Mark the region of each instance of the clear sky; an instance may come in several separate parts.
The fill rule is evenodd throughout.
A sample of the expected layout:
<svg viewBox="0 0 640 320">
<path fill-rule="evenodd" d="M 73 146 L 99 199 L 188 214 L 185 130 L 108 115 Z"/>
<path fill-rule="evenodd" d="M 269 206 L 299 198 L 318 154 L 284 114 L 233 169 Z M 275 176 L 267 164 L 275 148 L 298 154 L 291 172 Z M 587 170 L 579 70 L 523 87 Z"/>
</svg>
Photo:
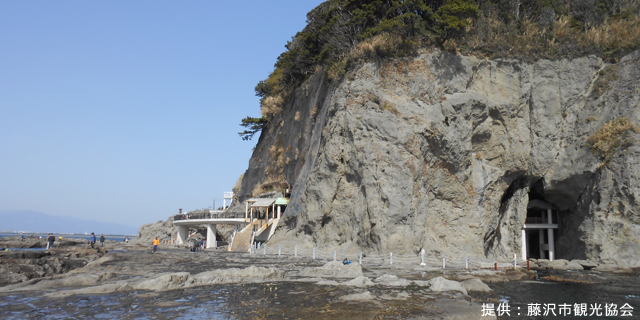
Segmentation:
<svg viewBox="0 0 640 320">
<path fill-rule="evenodd" d="M 180 208 L 191 210 L 221 205 L 223 192 L 231 190 L 237 179 L 246 169 L 256 140 L 244 141 L 238 136 L 240 120 L 247 115 L 259 116 L 259 99 L 254 94 L 255 84 L 267 77 L 287 41 L 305 26 L 306 14 L 323 1 L 318 0 L 183 1 L 16 1 L 0 1 L 0 179 L 0 210 L 33 210 L 52 215 L 68 216 L 134 226 L 166 219 Z"/>
</svg>

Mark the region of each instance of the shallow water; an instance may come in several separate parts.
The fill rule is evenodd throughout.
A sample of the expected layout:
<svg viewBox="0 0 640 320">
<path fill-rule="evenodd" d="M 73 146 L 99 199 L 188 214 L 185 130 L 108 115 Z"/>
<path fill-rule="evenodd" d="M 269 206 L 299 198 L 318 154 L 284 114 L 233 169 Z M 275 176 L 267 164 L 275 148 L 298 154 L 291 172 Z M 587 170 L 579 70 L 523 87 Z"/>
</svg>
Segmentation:
<svg viewBox="0 0 640 320">
<path fill-rule="evenodd" d="M 340 319 L 405 319 L 413 316 L 431 318 L 440 315 L 449 315 L 471 300 L 476 301 L 478 319 L 482 319 L 479 305 L 483 302 L 508 303 L 511 311 L 509 318 L 502 315 L 501 319 L 552 319 L 557 317 L 527 317 L 528 303 L 572 304 L 577 303 L 595 304 L 616 303 L 619 307 L 628 302 L 636 311 L 640 306 L 640 278 L 636 275 L 619 275 L 582 271 L 574 273 L 584 278 L 597 280 L 596 284 L 561 283 L 543 280 L 512 282 L 490 285 L 496 294 L 474 295 L 470 297 L 453 297 L 448 301 L 446 296 L 435 294 L 424 287 L 410 286 L 405 288 L 374 286 L 365 289 L 340 286 L 323 286 L 302 282 L 282 282 L 216 285 L 160 292 L 136 291 L 94 295 L 78 295 L 61 298 L 46 298 L 46 294 L 63 288 L 56 288 L 41 292 L 23 292 L 0 295 L 0 319 L 256 319 L 306 318 L 323 319 L 331 318 Z M 263 257 L 224 252 L 187 253 L 183 250 L 164 250 L 158 254 L 152 254 L 147 251 L 129 251 L 121 250 L 100 267 L 105 270 L 116 270 L 119 280 L 142 276 L 138 274 L 119 274 L 124 265 L 131 269 L 144 268 L 146 274 L 184 271 L 194 274 L 218 268 L 241 267 L 248 265 L 265 266 L 278 266 L 284 270 L 294 271 L 303 266 L 322 266 L 323 262 L 308 259 L 288 257 Z M 363 270 L 366 276 L 373 279 L 383 274 L 392 273 L 407 279 L 426 280 L 433 277 L 449 275 L 449 271 L 422 271 L 411 269 L 391 269 L 377 264 Z M 345 301 L 343 296 L 362 293 L 367 289 L 376 299 L 372 301 Z M 539 272 L 540 278 L 546 275 L 569 276 L 574 272 Z M 622 317 L 601 317 L 583 317 L 597 319 L 626 319 Z M 407 299 L 393 300 L 388 297 L 398 297 L 401 292 Z"/>
<path fill-rule="evenodd" d="M 500 319 L 539 319 L 566 318 L 575 317 L 575 304 L 587 304 L 587 317 L 580 316 L 575 318 L 608 319 L 640 319 L 640 277 L 632 275 L 622 275 L 608 274 L 586 271 L 580 273 L 603 279 L 598 283 L 592 284 L 544 281 L 546 280 L 502 283 L 489 285 L 500 297 L 500 302 L 508 304 L 511 311 L 510 316 L 498 317 Z M 547 317 L 541 316 L 531 316 L 529 310 L 530 304 L 540 304 L 540 308 L 544 313 L 544 304 L 556 304 L 555 317 L 550 311 Z M 605 304 L 617 304 L 618 316 L 606 316 Z M 620 308 L 627 303 L 633 308 L 632 317 L 621 317 Z M 571 306 L 570 316 L 560 315 L 559 309 L 561 304 L 567 304 Z M 593 314 L 589 316 L 598 304 L 602 306 L 602 315 Z M 554 274 L 554 272 L 543 272 L 539 276 Z M 494 303 L 497 308 L 498 303 Z"/>
<path fill-rule="evenodd" d="M 78 295 L 61 299 L 49 299 L 33 294 L 19 294 L 2 297 L 0 304 L 0 318 L 5 319 L 92 319 L 226 319 L 231 318 L 229 312 L 225 312 L 224 297 L 219 297 L 220 290 L 208 288 L 198 288 L 201 290 L 176 290 L 166 293 L 157 294 L 142 291 L 126 292 L 98 295 Z"/>
<path fill-rule="evenodd" d="M 441 312 L 431 303 L 436 299 L 428 290 L 412 289 L 410 299 L 401 301 L 350 302 L 340 301 L 339 297 L 349 294 L 361 292 L 366 289 L 325 286 L 296 282 L 274 282 L 272 283 L 226 285 L 208 286 L 159 292 L 137 291 L 95 295 L 79 295 L 56 299 L 43 298 L 41 293 L 25 293 L 0 296 L 0 319 L 195 319 L 332 319 L 364 319 L 381 318 L 404 319 L 413 315 L 432 317 Z M 367 289 L 377 296 L 399 291 L 394 289 L 371 287 Z M 459 300 L 453 300 L 459 303 L 466 303 Z"/>
</svg>

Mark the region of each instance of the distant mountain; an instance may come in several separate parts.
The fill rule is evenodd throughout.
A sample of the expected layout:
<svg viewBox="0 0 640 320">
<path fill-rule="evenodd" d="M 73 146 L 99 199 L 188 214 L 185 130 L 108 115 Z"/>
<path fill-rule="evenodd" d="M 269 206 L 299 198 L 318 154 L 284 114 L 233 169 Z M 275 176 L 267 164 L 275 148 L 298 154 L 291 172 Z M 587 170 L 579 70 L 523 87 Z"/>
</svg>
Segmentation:
<svg viewBox="0 0 640 320">
<path fill-rule="evenodd" d="M 136 228 L 120 224 L 101 222 L 93 220 L 86 220 L 65 216 L 54 216 L 43 213 L 30 210 L 0 210 L 0 228 L 4 231 L 10 230 L 15 231 L 43 232 L 64 233 L 75 233 L 94 232 L 98 234 L 116 234 L 135 235 L 139 232 Z"/>
</svg>

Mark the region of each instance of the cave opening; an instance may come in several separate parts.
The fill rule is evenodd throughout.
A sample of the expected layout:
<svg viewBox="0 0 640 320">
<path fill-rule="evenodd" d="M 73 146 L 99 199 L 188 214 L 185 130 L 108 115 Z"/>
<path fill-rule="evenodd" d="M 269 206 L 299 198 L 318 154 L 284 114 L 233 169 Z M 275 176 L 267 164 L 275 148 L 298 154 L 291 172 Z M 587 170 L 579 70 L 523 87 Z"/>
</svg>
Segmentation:
<svg viewBox="0 0 640 320">
<path fill-rule="evenodd" d="M 531 186 L 528 194 L 529 198 L 527 209 L 526 221 L 522 229 L 522 259 L 525 260 L 529 258 L 553 260 L 557 258 L 555 247 L 555 241 L 558 237 L 558 208 L 552 203 L 548 202 L 545 196 L 542 180 L 538 180 Z"/>
</svg>

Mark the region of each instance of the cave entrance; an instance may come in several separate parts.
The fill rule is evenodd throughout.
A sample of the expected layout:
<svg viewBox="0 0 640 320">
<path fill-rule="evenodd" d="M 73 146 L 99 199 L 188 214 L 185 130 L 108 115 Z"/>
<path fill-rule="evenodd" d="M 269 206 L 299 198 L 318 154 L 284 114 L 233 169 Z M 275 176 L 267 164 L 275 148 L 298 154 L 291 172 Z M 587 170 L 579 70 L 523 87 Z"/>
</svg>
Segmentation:
<svg viewBox="0 0 640 320">
<path fill-rule="evenodd" d="M 545 201 L 542 192 L 542 183 L 540 182 L 531 187 L 529 194 L 529 202 L 527 206 L 527 214 L 525 223 L 522 229 L 522 251 L 521 253 L 523 261 L 529 258 L 555 260 L 555 240 L 557 236 L 558 225 L 557 210 L 553 204 Z"/>
</svg>

